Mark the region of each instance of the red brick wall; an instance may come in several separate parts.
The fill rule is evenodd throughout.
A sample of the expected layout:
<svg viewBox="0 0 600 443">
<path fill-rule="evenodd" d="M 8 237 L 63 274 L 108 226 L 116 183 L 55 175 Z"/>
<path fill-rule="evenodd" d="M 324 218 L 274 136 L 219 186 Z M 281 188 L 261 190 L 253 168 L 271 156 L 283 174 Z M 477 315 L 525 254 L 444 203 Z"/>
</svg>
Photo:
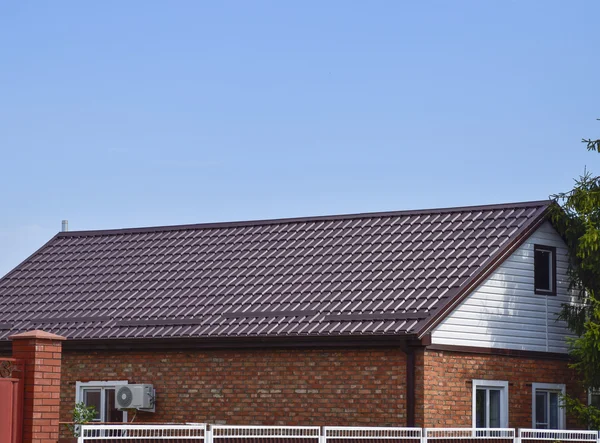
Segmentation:
<svg viewBox="0 0 600 443">
<path fill-rule="evenodd" d="M 151 383 L 156 387 L 158 399 L 156 414 L 138 413 L 136 422 L 199 422 L 239 424 L 322 425 L 373 425 L 406 426 L 406 357 L 399 349 L 381 349 L 291 350 L 238 350 L 127 352 L 119 353 L 97 352 L 87 353 L 64 351 L 63 356 L 61 395 L 61 421 L 70 421 L 69 413 L 74 403 L 76 381 L 106 380 L 127 380 L 131 383 Z M 578 393 L 578 384 L 566 361 L 440 351 L 416 350 L 416 425 L 430 427 L 472 427 L 472 379 L 509 380 L 509 427 L 531 427 L 531 383 L 566 383 L 568 393 Z M 569 422 L 569 427 L 576 427 L 575 423 Z"/>
<path fill-rule="evenodd" d="M 61 421 L 69 421 L 75 398 L 75 382 L 97 380 L 127 380 L 131 383 L 152 383 L 157 391 L 157 413 L 138 413 L 136 422 L 200 422 L 236 424 L 325 425 L 369 425 L 406 426 L 406 363 L 405 354 L 397 348 L 376 349 L 288 350 L 254 349 L 248 350 L 174 351 L 107 353 L 103 352 L 63 352 L 61 393 Z"/>
<path fill-rule="evenodd" d="M 532 383 L 565 383 L 567 394 L 582 395 L 574 372 L 568 366 L 566 361 L 478 354 L 471 354 L 443 351 L 424 351 L 417 360 L 423 362 L 424 366 L 417 380 L 422 386 L 422 396 L 417 402 L 417 424 L 424 423 L 424 427 L 472 427 L 472 379 L 503 380 L 509 381 L 509 427 L 528 428 L 532 427 Z M 568 421 L 568 428 L 578 427 L 575 423 Z"/>
</svg>

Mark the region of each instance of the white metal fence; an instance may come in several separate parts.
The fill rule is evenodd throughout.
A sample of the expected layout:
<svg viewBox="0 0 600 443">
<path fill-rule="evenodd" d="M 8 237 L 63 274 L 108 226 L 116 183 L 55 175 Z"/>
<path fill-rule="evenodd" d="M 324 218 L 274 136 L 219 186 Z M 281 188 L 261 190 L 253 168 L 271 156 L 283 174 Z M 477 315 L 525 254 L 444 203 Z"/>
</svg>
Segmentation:
<svg viewBox="0 0 600 443">
<path fill-rule="evenodd" d="M 485 440 L 489 443 L 496 442 L 505 442 L 507 441 L 514 442 L 516 438 L 516 433 L 515 429 L 509 428 L 424 428 L 424 441 L 429 441 L 438 443 L 451 442 L 460 442 L 466 440 Z"/>
<path fill-rule="evenodd" d="M 114 425 L 82 425 L 78 443 L 272 443 L 539 443 L 543 442 L 556 443 L 600 443 L 598 432 L 581 430 L 552 430 L 497 428 L 442 428 L 376 427 L 256 426 L 211 425 L 201 424 L 178 424 L 146 425 L 116 424 Z"/>
<path fill-rule="evenodd" d="M 323 427 L 321 435 L 327 440 L 331 440 L 334 443 L 338 443 L 342 440 L 354 440 L 358 439 L 365 440 L 415 440 L 420 442 L 422 438 L 422 428 L 375 427 L 347 427 L 330 426 Z"/>
<path fill-rule="evenodd" d="M 520 429 L 518 435 L 519 443 L 526 443 L 531 442 L 538 443 L 541 441 L 566 442 L 599 443 L 599 435 L 597 431 L 576 430 L 552 430 L 530 429 Z"/>
<path fill-rule="evenodd" d="M 92 442 L 105 443 L 119 443 L 123 442 L 140 443 L 170 442 L 185 443 L 191 442 L 195 443 L 207 441 L 207 427 L 205 424 L 189 425 L 176 425 L 172 424 L 156 425 L 81 425 L 80 435 L 78 438 L 78 443 Z"/>
<path fill-rule="evenodd" d="M 210 443 L 254 443 L 262 441 L 267 441 L 270 443 L 274 443 L 274 441 L 286 443 L 320 443 L 321 435 L 321 428 L 316 426 L 243 426 L 221 425 L 214 425 L 210 427 L 209 433 Z"/>
<path fill-rule="evenodd" d="M 422 428 L 406 428 L 384 427 L 323 427 L 322 432 L 321 443 L 375 443 L 379 442 L 384 443 L 422 443 L 423 432 Z"/>
</svg>

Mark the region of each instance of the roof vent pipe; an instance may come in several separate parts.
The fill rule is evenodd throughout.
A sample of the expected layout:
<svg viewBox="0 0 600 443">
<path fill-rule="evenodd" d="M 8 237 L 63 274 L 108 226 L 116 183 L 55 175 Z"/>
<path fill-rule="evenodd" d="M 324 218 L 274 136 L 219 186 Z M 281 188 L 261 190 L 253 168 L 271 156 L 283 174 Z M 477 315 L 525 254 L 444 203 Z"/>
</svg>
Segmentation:
<svg viewBox="0 0 600 443">
<path fill-rule="evenodd" d="M 68 220 L 62 220 L 62 223 L 61 232 L 68 232 Z"/>
</svg>

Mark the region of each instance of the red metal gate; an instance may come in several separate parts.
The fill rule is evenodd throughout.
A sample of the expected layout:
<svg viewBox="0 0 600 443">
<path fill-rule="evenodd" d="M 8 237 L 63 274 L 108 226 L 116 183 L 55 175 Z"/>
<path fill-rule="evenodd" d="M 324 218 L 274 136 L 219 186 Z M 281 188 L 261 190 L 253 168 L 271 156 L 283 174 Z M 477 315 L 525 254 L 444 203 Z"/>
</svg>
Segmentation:
<svg viewBox="0 0 600 443">
<path fill-rule="evenodd" d="M 23 404 L 23 366 L 22 362 L 16 359 L 0 357 L 0 442 L 15 443 L 22 443 Z"/>
</svg>

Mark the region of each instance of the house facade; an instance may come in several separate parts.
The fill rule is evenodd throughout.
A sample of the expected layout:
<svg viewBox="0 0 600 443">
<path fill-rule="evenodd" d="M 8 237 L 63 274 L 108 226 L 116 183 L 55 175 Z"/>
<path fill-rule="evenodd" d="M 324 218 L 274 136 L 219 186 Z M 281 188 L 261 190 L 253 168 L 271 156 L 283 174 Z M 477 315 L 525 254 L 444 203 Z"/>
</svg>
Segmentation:
<svg viewBox="0 0 600 443">
<path fill-rule="evenodd" d="M 565 324 L 555 319 L 563 304 L 572 302 L 567 276 L 568 257 L 564 243 L 547 219 L 548 201 L 489 206 L 151 228 L 60 233 L 0 281 L 0 347 L 9 353 L 11 343 L 5 337 L 25 330 L 41 329 L 67 337 L 62 353 L 61 420 L 67 422 L 76 401 L 96 406 L 98 421 L 175 422 L 201 422 L 234 424 L 513 427 L 563 428 L 574 425 L 559 406 L 560 393 L 586 397 L 568 363 Z M 157 392 L 155 412 L 118 411 L 114 406 L 116 391 L 121 384 L 151 383 Z"/>
</svg>

